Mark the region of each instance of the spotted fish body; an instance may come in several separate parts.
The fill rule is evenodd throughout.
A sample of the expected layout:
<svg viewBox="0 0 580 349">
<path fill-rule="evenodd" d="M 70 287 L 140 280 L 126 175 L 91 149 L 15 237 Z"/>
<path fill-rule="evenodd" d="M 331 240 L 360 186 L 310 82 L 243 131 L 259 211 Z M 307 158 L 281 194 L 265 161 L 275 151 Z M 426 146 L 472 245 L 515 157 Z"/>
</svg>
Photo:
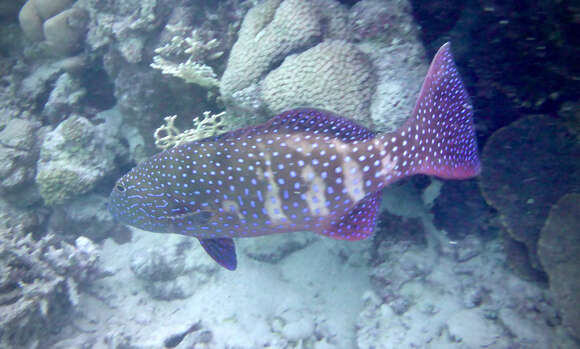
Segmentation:
<svg viewBox="0 0 580 349">
<path fill-rule="evenodd" d="M 221 136 L 188 143 L 163 152 L 140 164 L 119 180 L 110 197 L 110 211 L 117 220 L 148 231 L 174 233 L 197 237 L 206 251 L 221 265 L 233 271 L 237 265 L 233 238 L 307 230 L 337 239 L 360 240 L 372 234 L 380 201 L 381 189 L 401 178 L 420 173 L 451 179 L 469 178 L 477 174 L 480 168 L 472 119 L 472 108 L 446 43 L 438 52 L 431 65 L 412 115 L 397 132 L 380 135 L 330 112 L 313 109 L 297 109 L 284 112 L 264 124 L 227 133 Z"/>
</svg>

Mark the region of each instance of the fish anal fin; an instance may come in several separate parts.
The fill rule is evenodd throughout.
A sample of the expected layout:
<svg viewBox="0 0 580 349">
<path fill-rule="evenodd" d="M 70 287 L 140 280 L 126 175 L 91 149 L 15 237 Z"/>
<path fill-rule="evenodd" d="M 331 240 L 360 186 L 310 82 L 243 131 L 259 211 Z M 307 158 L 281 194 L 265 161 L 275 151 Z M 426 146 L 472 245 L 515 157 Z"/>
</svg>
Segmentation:
<svg viewBox="0 0 580 349">
<path fill-rule="evenodd" d="M 368 238 L 372 234 L 376 224 L 376 219 L 381 201 L 381 190 L 370 195 L 363 199 L 348 212 L 344 215 L 328 225 L 318 232 L 322 235 L 339 240 L 343 240 L 356 241 Z"/>
<path fill-rule="evenodd" d="M 208 254 L 219 264 L 225 268 L 229 270 L 235 270 L 237 266 L 237 260 L 234 241 L 230 238 L 216 238 L 212 239 L 199 239 L 201 245 Z"/>
</svg>

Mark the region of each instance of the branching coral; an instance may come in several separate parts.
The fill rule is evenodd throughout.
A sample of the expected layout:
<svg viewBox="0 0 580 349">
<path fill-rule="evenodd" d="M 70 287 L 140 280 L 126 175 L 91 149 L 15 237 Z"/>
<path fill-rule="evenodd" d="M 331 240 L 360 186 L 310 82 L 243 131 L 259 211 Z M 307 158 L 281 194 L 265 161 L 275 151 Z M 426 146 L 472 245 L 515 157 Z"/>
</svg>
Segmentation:
<svg viewBox="0 0 580 349">
<path fill-rule="evenodd" d="M 177 117 L 176 115 L 165 117 L 165 124 L 156 129 L 154 134 L 155 140 L 155 145 L 159 148 L 163 150 L 177 146 L 181 144 L 221 134 L 225 131 L 225 123 L 223 117 L 226 113 L 213 114 L 208 111 L 204 112 L 202 117 L 195 117 L 193 120 L 193 127 L 183 132 L 180 131 L 174 124 Z"/>
<path fill-rule="evenodd" d="M 99 268 L 98 263 L 99 255 L 95 245 L 86 237 L 78 237 L 74 246 L 58 239 L 53 235 L 48 235 L 38 240 L 33 239 L 31 235 L 23 236 L 0 230 L 0 311 L 1 315 L 0 320 L 0 347 L 22 347 L 38 339 L 64 320 L 67 310 L 78 303 L 78 285 L 105 275 Z"/>
<path fill-rule="evenodd" d="M 216 38 L 206 41 L 203 39 L 197 30 L 191 31 L 190 36 L 186 37 L 187 31 L 182 25 L 169 25 L 165 28 L 174 35 L 169 42 L 155 50 L 156 55 L 153 58 L 152 68 L 161 70 L 163 74 L 171 75 L 182 79 L 188 83 L 196 84 L 208 88 L 217 87 L 219 83 L 217 76 L 212 67 L 202 62 L 217 59 L 223 55 L 222 51 L 217 50 L 219 45 Z M 185 56 L 189 57 L 185 61 L 177 62 L 183 60 Z"/>
</svg>

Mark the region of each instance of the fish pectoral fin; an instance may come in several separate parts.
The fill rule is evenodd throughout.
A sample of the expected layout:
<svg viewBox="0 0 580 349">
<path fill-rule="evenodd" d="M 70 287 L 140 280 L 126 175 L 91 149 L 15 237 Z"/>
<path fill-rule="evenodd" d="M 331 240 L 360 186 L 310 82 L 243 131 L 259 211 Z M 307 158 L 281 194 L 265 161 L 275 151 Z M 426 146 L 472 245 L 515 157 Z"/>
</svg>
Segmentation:
<svg viewBox="0 0 580 349">
<path fill-rule="evenodd" d="M 217 238 L 213 239 L 199 239 L 201 245 L 208 254 L 219 264 L 225 268 L 229 270 L 235 270 L 237 266 L 237 260 L 234 241 L 230 238 Z"/>
<path fill-rule="evenodd" d="M 376 218 L 381 203 L 382 193 L 379 191 L 369 195 L 356 204 L 351 210 L 341 217 L 327 225 L 322 230 L 317 232 L 322 235 L 339 240 L 345 240 L 356 241 L 368 238 L 372 234 L 376 224 Z"/>
</svg>

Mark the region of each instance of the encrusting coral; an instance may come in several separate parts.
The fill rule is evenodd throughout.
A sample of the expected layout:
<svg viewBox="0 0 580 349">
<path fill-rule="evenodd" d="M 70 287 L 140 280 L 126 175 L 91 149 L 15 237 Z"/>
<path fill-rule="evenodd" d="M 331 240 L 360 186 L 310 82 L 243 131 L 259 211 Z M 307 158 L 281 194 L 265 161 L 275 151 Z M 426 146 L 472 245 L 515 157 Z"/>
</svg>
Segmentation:
<svg viewBox="0 0 580 349">
<path fill-rule="evenodd" d="M 554 295 L 554 299 L 561 313 L 564 325 L 575 338 L 580 339 L 580 193 L 571 193 L 563 196 L 551 209 L 545 225 L 542 230 L 538 244 L 538 252 L 541 263 L 549 277 L 550 289 Z"/>
<path fill-rule="evenodd" d="M 580 164 L 577 160 L 580 153 L 580 144 L 573 133 L 562 123 L 551 117 L 539 115 L 532 115 L 521 119 L 495 132 L 488 140 L 482 152 L 482 171 L 479 182 L 482 193 L 488 204 L 496 208 L 501 215 L 504 224 L 511 238 L 524 244 L 528 251 L 531 266 L 537 270 L 542 270 L 537 253 L 537 242 L 542 228 L 552 206 L 562 195 L 580 189 Z"/>
</svg>

